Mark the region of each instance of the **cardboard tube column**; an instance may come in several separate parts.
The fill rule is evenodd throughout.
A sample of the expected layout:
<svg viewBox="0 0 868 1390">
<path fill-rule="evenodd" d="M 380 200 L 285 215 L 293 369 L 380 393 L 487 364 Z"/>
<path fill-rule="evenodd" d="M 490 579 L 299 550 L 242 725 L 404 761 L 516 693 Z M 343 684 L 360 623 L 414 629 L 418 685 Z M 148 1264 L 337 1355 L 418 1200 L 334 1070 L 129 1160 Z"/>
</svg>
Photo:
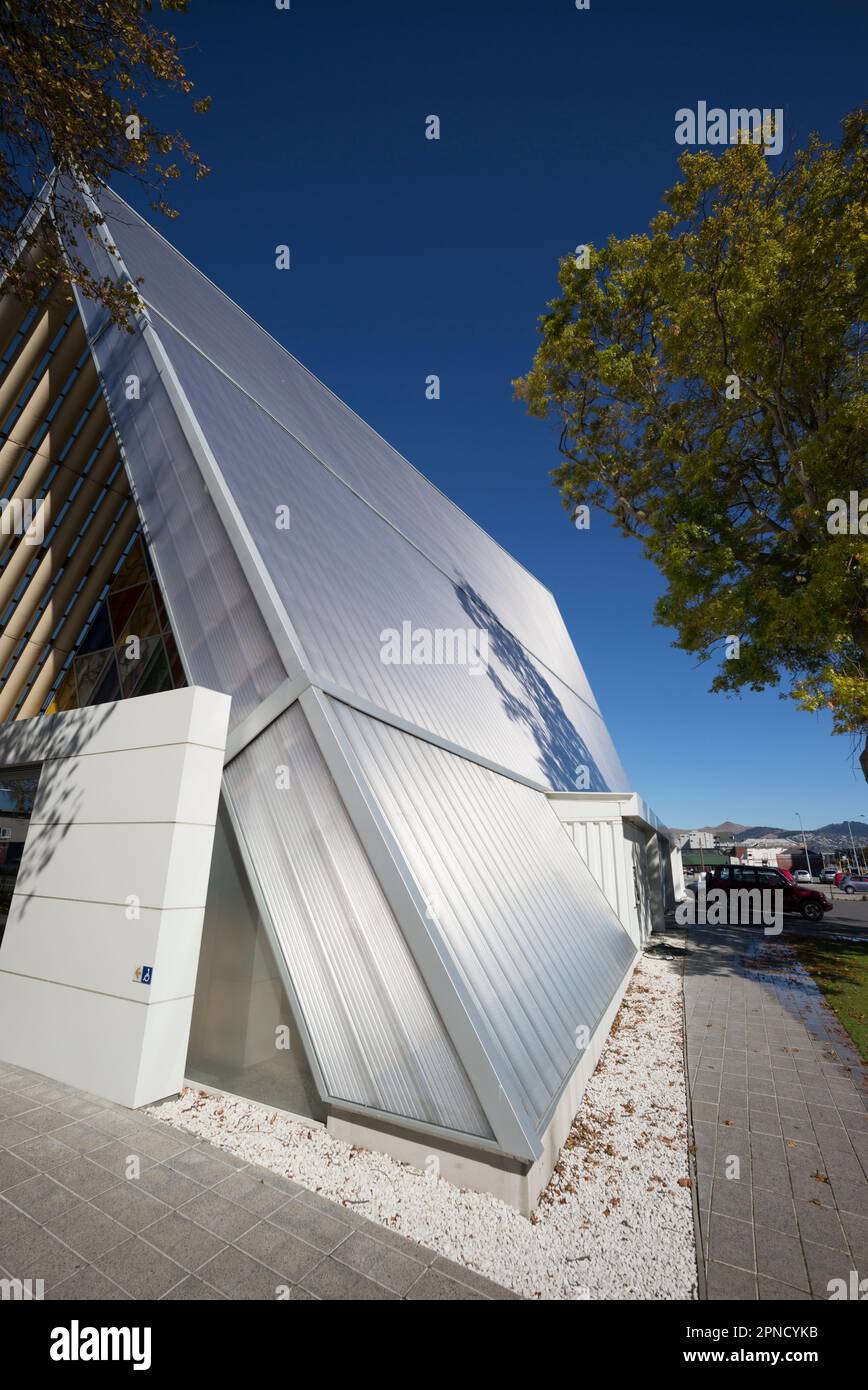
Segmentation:
<svg viewBox="0 0 868 1390">
<path fill-rule="evenodd" d="M 55 679 L 60 672 L 69 653 L 74 648 L 84 624 L 139 523 L 137 510 L 131 499 L 57 636 L 40 671 L 16 717 L 26 718 L 39 713 Z"/>
</svg>

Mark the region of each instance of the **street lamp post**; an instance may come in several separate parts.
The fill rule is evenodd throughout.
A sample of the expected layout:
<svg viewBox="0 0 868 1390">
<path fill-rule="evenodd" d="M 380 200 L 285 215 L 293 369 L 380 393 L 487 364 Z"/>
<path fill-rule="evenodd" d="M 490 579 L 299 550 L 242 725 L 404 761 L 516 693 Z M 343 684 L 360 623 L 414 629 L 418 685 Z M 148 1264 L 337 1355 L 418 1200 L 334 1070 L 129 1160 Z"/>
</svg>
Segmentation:
<svg viewBox="0 0 868 1390">
<path fill-rule="evenodd" d="M 801 816 L 800 813 L 796 812 L 799 821 L 802 837 L 806 860 L 806 868 L 811 878 L 813 877 L 811 864 L 808 852 L 807 843 Z"/>
<path fill-rule="evenodd" d="M 848 819 L 847 823 L 852 852 L 853 852 L 855 867 L 857 875 L 861 873 L 860 863 L 856 852 L 854 839 L 852 829 L 851 823 Z M 860 813 L 860 816 L 864 817 L 864 813 Z"/>
</svg>

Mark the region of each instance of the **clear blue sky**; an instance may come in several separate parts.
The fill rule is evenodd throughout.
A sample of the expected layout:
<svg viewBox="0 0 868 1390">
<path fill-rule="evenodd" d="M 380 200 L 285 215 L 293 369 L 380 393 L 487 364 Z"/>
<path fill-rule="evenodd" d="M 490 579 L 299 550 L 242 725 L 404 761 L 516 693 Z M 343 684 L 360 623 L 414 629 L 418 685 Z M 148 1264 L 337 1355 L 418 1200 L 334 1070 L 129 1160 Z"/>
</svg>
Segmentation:
<svg viewBox="0 0 868 1390">
<path fill-rule="evenodd" d="M 161 228 L 187 255 L 554 591 L 632 782 L 668 823 L 687 827 L 726 819 L 791 826 L 799 810 L 807 827 L 850 816 L 868 821 L 868 792 L 846 738 L 831 738 L 829 720 L 800 713 L 773 692 L 731 699 L 706 693 L 712 673 L 670 646 L 671 634 L 651 622 L 660 580 L 635 543 L 621 538 L 600 515 L 583 534 L 572 528 L 547 477 L 557 460 L 553 434 L 512 400 L 511 380 L 528 368 L 534 349 L 536 319 L 555 290 L 558 257 L 581 242 L 644 229 L 677 175 L 674 112 L 703 98 L 709 105 L 783 107 L 786 146 L 802 144 L 810 129 L 835 138 L 841 117 L 864 99 L 868 12 L 855 0 L 773 0 L 747 5 L 591 0 L 591 11 L 577 12 L 573 0 L 438 4 L 295 0 L 287 13 L 268 0 L 193 0 L 189 15 L 173 19 L 199 93 L 214 96 L 210 115 L 189 119 L 172 100 L 155 109 L 155 120 L 183 123 L 214 173 L 199 186 L 186 179 L 175 198 L 183 216 Z M 423 382 L 430 372 L 442 378 L 441 401 L 426 401 Z M 274 270 L 274 247 L 291 246 L 292 271 Z M 423 138 L 429 112 L 442 119 L 440 142 Z M 147 216 L 147 198 L 118 186 Z"/>
</svg>

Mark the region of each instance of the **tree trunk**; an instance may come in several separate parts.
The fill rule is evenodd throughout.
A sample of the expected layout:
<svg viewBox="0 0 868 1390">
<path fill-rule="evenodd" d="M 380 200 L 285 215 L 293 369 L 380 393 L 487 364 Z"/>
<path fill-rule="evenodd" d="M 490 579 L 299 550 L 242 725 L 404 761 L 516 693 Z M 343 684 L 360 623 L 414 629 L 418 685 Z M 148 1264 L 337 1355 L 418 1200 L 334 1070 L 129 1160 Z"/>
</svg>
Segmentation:
<svg viewBox="0 0 868 1390">
<path fill-rule="evenodd" d="M 868 782 L 868 732 L 866 732 L 865 741 L 859 760 L 866 782 Z"/>
</svg>

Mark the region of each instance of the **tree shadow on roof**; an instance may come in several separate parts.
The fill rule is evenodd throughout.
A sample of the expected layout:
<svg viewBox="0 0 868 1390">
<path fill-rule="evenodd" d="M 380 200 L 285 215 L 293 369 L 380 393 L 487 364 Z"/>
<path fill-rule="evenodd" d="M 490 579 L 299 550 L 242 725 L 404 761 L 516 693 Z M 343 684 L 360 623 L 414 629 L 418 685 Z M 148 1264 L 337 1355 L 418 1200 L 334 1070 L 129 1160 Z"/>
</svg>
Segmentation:
<svg viewBox="0 0 868 1390">
<path fill-rule="evenodd" d="M 488 679 L 492 681 L 509 718 L 525 727 L 531 734 L 539 751 L 538 760 L 543 779 L 555 790 L 566 791 L 586 790 L 594 792 L 610 790 L 588 746 L 570 718 L 558 696 L 519 642 L 503 624 L 482 596 L 468 582 L 460 581 L 454 585 L 459 602 L 474 626 L 487 631 L 489 643 Z M 495 663 L 509 672 L 522 694 L 513 693 L 496 672 Z"/>
</svg>

